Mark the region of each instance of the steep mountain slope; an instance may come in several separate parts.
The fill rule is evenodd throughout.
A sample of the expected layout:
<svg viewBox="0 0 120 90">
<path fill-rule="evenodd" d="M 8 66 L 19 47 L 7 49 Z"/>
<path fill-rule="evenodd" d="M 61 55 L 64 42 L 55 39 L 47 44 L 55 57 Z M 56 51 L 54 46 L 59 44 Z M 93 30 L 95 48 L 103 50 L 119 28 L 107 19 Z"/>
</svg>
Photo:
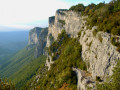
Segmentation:
<svg viewBox="0 0 120 90">
<path fill-rule="evenodd" d="M 21 89 L 26 90 L 26 89 L 49 90 L 60 90 L 64 89 L 73 90 L 79 89 L 78 90 L 114 90 L 120 89 L 119 84 L 120 86 L 120 74 L 119 76 L 120 69 L 119 65 L 120 65 L 120 29 L 120 14 L 119 16 L 120 9 L 119 4 L 120 6 L 120 1 L 118 0 L 114 0 L 108 4 L 103 3 L 97 4 L 99 5 L 91 4 L 85 7 L 83 4 L 79 4 L 70 8 L 70 10 L 57 10 L 55 16 L 49 18 L 49 24 L 48 31 L 44 30 L 42 31 L 42 28 L 37 27 L 32 30 L 31 30 L 30 34 L 28 50 L 33 50 L 33 46 L 35 50 L 35 51 L 31 58 L 37 58 L 36 60 L 30 60 L 30 63 L 26 64 L 28 66 L 23 66 L 20 70 L 9 77 L 18 83 L 16 85 L 19 87 L 24 86 L 21 84 L 26 83 L 26 85 Z M 47 55 L 46 62 L 44 61 L 45 59 L 46 58 L 39 55 L 45 54 Z M 17 81 L 17 77 L 15 79 L 14 76 L 19 76 L 22 80 L 18 79 L 19 83 Z M 33 68 L 32 72 L 30 71 L 29 73 L 29 68 Z M 31 66 L 35 63 L 37 67 Z M 43 32 L 44 33 L 42 36 L 41 33 Z M 25 72 L 27 69 L 28 73 Z M 116 16 L 118 20 L 115 19 Z M 27 62 L 28 59 L 24 61 Z M 23 74 L 24 72 L 25 76 L 21 74 Z M 35 72 L 36 70 L 36 74 L 35 76 Z M 36 57 L 40 56 L 39 58 Z M 30 73 L 30 75 L 27 74 Z"/>
<path fill-rule="evenodd" d="M 34 60 L 33 52 L 34 54 L 34 49 L 26 50 L 26 48 L 24 48 L 24 49 L 17 53 L 12 57 L 3 65 L 1 66 L 0 71 L 0 77 L 8 77 L 12 75 L 12 74 L 16 72 L 22 67 L 26 64 L 30 62 L 33 58 Z"/>
<path fill-rule="evenodd" d="M 29 32 L 27 31 L 16 31 L 18 32 L 15 31 L 13 32 L 0 32 L 0 66 L 6 62 L 11 56 L 12 58 L 13 53 L 14 54 L 25 47 L 27 45 L 28 41 L 28 36 Z"/>
<path fill-rule="evenodd" d="M 0 79 L 0 90 L 15 90 L 15 88 L 14 84 L 9 81 L 6 79 Z"/>
<path fill-rule="evenodd" d="M 51 90 L 52 89 L 56 89 L 60 88 L 63 84 L 67 83 L 69 87 L 69 88 L 74 89 L 78 88 L 77 87 L 76 85 L 77 83 L 77 79 L 76 74 L 72 69 L 72 67 L 81 68 L 79 69 L 85 70 L 87 69 L 86 65 L 83 61 L 81 57 L 81 54 L 82 48 L 77 38 L 71 38 L 67 35 L 65 31 L 62 31 L 61 35 L 60 33 L 56 41 L 54 42 L 53 43 L 48 50 L 49 51 L 49 55 L 52 55 L 52 61 L 55 63 L 51 65 L 51 69 L 45 73 L 48 75 L 44 75 L 42 72 L 39 74 L 37 74 L 41 76 L 40 77 L 38 80 L 37 85 L 36 82 L 36 81 L 30 83 L 34 83 L 35 83 L 32 87 L 34 88 L 35 86 L 39 89 L 40 86 L 40 89 L 47 89 Z M 32 84 L 28 84 L 30 85 Z"/>
<path fill-rule="evenodd" d="M 25 85 L 27 81 L 31 79 L 36 73 L 42 64 L 44 64 L 46 59 L 46 56 L 40 55 L 42 56 L 40 56 L 36 59 L 31 60 L 29 63 L 27 63 L 23 66 L 17 71 L 8 78 L 11 79 L 12 82 L 14 82 L 16 87 L 19 88 L 20 88 Z"/>
<path fill-rule="evenodd" d="M 99 5 L 92 4 L 85 7 L 84 5 L 80 4 L 77 5 L 70 8 L 70 10 L 57 10 L 55 17 L 50 17 L 49 20 L 49 24 L 47 40 L 46 49 L 47 57 L 45 66 L 40 69 L 36 75 L 40 77 L 33 77 L 31 81 L 29 82 L 25 88 L 32 89 L 36 88 L 39 89 L 46 89 L 51 90 L 62 89 L 65 85 L 69 89 L 77 90 L 97 89 L 98 87 L 103 90 L 106 89 L 114 90 L 114 88 L 119 88 L 119 80 L 115 79 L 120 77 L 118 76 L 120 75 L 115 73 L 119 73 L 119 67 L 118 67 L 120 59 L 120 35 L 119 37 L 120 29 L 119 30 L 120 22 L 119 7 L 120 1 L 118 0 L 114 0 L 108 4 L 103 3 L 97 4 Z M 63 34 L 63 30 L 65 30 L 66 34 Z M 108 85 L 111 82 L 110 86 L 103 83 L 108 83 Z M 113 69 L 117 71 L 113 72 Z M 115 19 L 116 16 L 118 20 Z M 64 38 L 66 37 L 70 39 L 68 39 Z M 112 78 L 110 79 L 108 81 L 108 78 Z M 45 69 L 48 68 L 48 70 Z M 100 85 L 101 87 L 98 86 Z M 109 88 L 112 87 L 111 89 Z"/>
<path fill-rule="evenodd" d="M 44 49 L 46 44 L 47 38 L 46 40 L 48 32 L 48 28 L 44 28 L 36 27 L 34 28 L 31 30 L 30 29 L 29 36 L 28 45 L 28 49 L 31 48 L 35 47 L 35 51 L 34 56 L 36 58 L 44 53 Z"/>
<path fill-rule="evenodd" d="M 44 53 L 43 52 L 45 46 L 44 43 L 46 42 L 47 30 L 47 28 L 41 28 L 37 27 L 33 29 L 30 32 L 29 37 L 29 41 L 28 46 L 23 49 L 22 50 L 18 52 L 14 55 L 9 58 L 6 58 L 7 61 L 3 64 L 1 65 L 0 70 L 0 77 L 2 78 L 6 77 L 10 79 L 14 82 L 16 87 L 19 88 L 23 86 L 27 81 L 28 80 L 32 77 L 40 66 L 41 64 L 45 62 L 46 56 L 44 56 L 40 53 L 36 52 L 39 57 L 36 59 L 35 60 L 36 49 L 40 49 L 40 52 Z M 35 42 L 36 40 L 37 39 L 37 42 L 36 43 L 32 43 L 30 42 Z M 41 47 L 38 46 L 40 45 Z M 36 36 L 37 33 L 37 37 Z"/>
<path fill-rule="evenodd" d="M 28 36 L 29 32 L 27 31 L 19 31 L 15 32 L 16 31 L 12 32 L 0 32 L 0 56 L 4 55 L 2 56 L 15 53 L 23 48 L 27 45 L 28 41 Z"/>
</svg>

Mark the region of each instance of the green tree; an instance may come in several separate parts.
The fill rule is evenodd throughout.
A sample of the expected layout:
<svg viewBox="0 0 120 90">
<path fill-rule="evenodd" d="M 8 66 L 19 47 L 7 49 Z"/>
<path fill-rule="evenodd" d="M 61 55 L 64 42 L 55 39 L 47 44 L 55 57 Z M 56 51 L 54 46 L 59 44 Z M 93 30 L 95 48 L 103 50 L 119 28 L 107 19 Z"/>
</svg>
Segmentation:
<svg viewBox="0 0 120 90">
<path fill-rule="evenodd" d="M 73 6 L 69 9 L 75 11 L 77 12 L 80 12 L 85 10 L 85 6 L 83 4 L 79 4 L 75 6 Z"/>
<path fill-rule="evenodd" d="M 120 90 L 120 60 L 118 60 L 117 65 L 114 67 L 113 74 L 111 77 L 111 81 L 110 79 L 109 83 L 107 82 L 102 83 L 104 84 L 97 84 L 97 89 L 100 90 Z"/>
<path fill-rule="evenodd" d="M 113 78 L 112 83 L 112 89 L 115 90 L 120 90 L 120 60 L 119 60 L 115 68 L 114 67 L 112 78 Z"/>
</svg>

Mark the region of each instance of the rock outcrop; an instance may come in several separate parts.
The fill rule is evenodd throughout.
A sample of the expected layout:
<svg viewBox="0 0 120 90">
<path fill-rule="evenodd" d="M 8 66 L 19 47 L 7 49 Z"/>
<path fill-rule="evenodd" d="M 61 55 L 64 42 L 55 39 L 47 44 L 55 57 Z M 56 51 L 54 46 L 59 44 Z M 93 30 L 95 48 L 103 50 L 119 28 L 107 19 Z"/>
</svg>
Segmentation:
<svg viewBox="0 0 120 90">
<path fill-rule="evenodd" d="M 55 63 L 54 62 L 53 60 L 52 62 L 52 57 L 48 55 L 46 61 L 46 65 L 48 68 L 48 70 L 50 70 L 51 64 Z"/>
<path fill-rule="evenodd" d="M 54 38 L 54 40 L 56 40 L 58 36 L 59 32 L 60 34 L 62 30 L 64 30 L 68 33 L 67 34 L 71 35 L 71 37 L 77 37 L 77 35 L 80 30 L 85 23 L 85 21 L 83 19 L 86 17 L 81 17 L 81 13 L 79 13 L 79 14 L 72 11 L 64 10 L 57 10 L 56 13 L 55 17 L 53 16 L 49 18 L 49 26 L 48 30 L 47 45 L 45 46 L 49 47 L 51 44 L 51 42 L 49 38 L 50 33 Z"/>
<path fill-rule="evenodd" d="M 44 53 L 44 49 L 46 45 L 48 30 L 48 28 L 44 28 L 37 27 L 33 28 L 31 31 L 30 29 L 29 35 L 28 48 L 28 49 L 33 48 L 35 48 L 35 53 L 34 54 L 35 58 L 36 58 L 42 54 Z"/>
<path fill-rule="evenodd" d="M 92 78 L 90 74 L 88 74 L 85 72 L 81 70 L 76 68 L 72 68 L 73 70 L 77 75 L 78 80 L 77 87 L 78 90 L 87 90 L 88 87 L 94 89 L 95 89 L 95 83 L 93 79 L 92 81 Z"/>
<path fill-rule="evenodd" d="M 115 61 L 120 59 L 120 54 L 117 50 L 116 52 L 116 47 L 111 44 L 111 35 L 107 33 L 102 32 L 98 32 L 95 37 L 93 33 L 94 32 L 94 28 L 93 26 L 92 30 L 90 30 L 84 29 L 81 33 L 80 42 L 82 46 L 82 57 L 85 62 L 89 64 L 88 66 L 88 70 L 92 75 L 92 76 L 95 80 L 96 76 L 102 77 L 100 78 L 104 80 L 105 80 L 105 77 L 108 76 L 112 75 L 112 72 L 113 68 L 116 64 L 117 62 Z"/>
<path fill-rule="evenodd" d="M 54 40 L 56 40 L 58 36 L 59 32 L 60 34 L 62 30 L 65 30 L 67 34 L 68 34 L 72 37 L 76 37 L 78 36 L 78 32 L 83 28 L 83 24 L 84 26 L 86 21 L 84 21 L 84 18 L 86 18 L 86 15 L 85 17 L 81 17 L 81 13 L 76 13 L 72 11 L 64 10 L 60 10 L 62 9 L 56 11 L 56 15 L 49 18 L 49 26 L 48 31 L 47 42 L 46 47 L 48 47 L 52 44 L 53 40 L 51 40 L 50 36 L 54 38 Z M 48 61 L 48 58 L 46 61 L 46 64 L 50 70 L 50 64 L 54 63 L 52 61 Z M 48 57 L 50 57 L 49 54 Z"/>
<path fill-rule="evenodd" d="M 97 32 L 99 33 L 94 34 L 94 32 L 97 28 L 97 26 L 92 27 L 92 29 L 91 30 L 87 28 L 86 22 L 87 16 L 81 16 L 81 13 L 76 13 L 72 11 L 62 10 L 57 10 L 55 17 L 50 17 L 49 20 L 49 26 L 48 31 L 47 42 L 46 47 L 49 47 L 52 43 L 51 39 L 49 38 L 50 34 L 54 39 L 55 40 L 57 39 L 59 32 L 60 34 L 63 29 L 67 32 L 65 33 L 69 34 L 72 37 L 78 37 L 78 32 L 81 32 L 81 34 L 79 37 L 79 41 L 82 46 L 82 59 L 86 62 L 87 66 L 87 70 L 90 74 L 91 72 L 91 77 L 94 81 L 96 78 L 96 77 L 100 77 L 101 79 L 101 80 L 105 81 L 106 80 L 106 76 L 111 76 L 112 74 L 113 67 L 115 66 L 117 62 L 115 61 L 120 59 L 120 54 L 117 50 L 116 52 L 116 47 L 111 44 L 111 35 L 107 33 L 101 32 Z M 78 88 L 85 90 L 86 90 L 85 83 L 89 80 L 87 79 L 83 79 L 86 80 L 83 82 L 79 81 L 78 82 Z M 78 69 L 73 69 L 77 74 L 78 80 L 81 80 L 82 76 L 83 78 L 81 71 L 77 70 Z M 46 62 L 46 64 L 49 68 L 50 70 L 50 66 L 53 62 L 52 61 L 47 59 Z M 48 57 L 50 57 L 49 54 Z M 83 84 L 84 83 L 84 86 Z"/>
</svg>

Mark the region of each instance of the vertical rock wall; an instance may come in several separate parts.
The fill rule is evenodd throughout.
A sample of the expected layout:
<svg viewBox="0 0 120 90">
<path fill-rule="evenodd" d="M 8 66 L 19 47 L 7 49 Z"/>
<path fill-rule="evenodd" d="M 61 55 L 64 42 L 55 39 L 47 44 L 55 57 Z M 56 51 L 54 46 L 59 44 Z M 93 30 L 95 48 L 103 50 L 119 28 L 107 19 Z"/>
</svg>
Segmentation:
<svg viewBox="0 0 120 90">
<path fill-rule="evenodd" d="M 47 45 L 45 46 L 49 47 L 51 44 L 52 43 L 49 38 L 49 36 L 51 33 L 54 38 L 54 40 L 56 40 L 58 36 L 59 32 L 60 34 L 63 29 L 72 37 L 76 37 L 78 36 L 78 32 L 81 31 L 81 35 L 79 39 L 80 43 L 82 46 L 82 57 L 83 59 L 86 63 L 88 67 L 88 72 L 91 73 L 92 78 L 93 78 L 95 81 L 96 77 L 100 77 L 103 80 L 105 80 L 105 77 L 109 75 L 112 75 L 112 70 L 115 65 L 116 65 L 116 61 L 120 59 L 120 54 L 117 50 L 116 52 L 116 47 L 111 44 L 111 35 L 107 33 L 102 32 L 98 32 L 95 36 L 93 33 L 96 28 L 97 30 L 97 27 L 95 25 L 90 31 L 85 24 L 86 22 L 85 18 L 86 19 L 89 17 L 85 16 L 81 16 L 81 13 L 76 13 L 72 11 L 62 10 L 57 10 L 55 17 L 50 17 L 49 20 L 49 24 L 47 40 Z M 47 59 L 47 63 L 49 63 L 49 65 L 50 67 L 51 62 L 48 62 L 48 60 Z"/>
<path fill-rule="evenodd" d="M 49 18 L 49 22 L 48 35 L 49 36 L 49 34 L 53 34 L 52 35 L 54 38 L 55 41 L 57 39 L 59 32 L 60 34 L 62 30 L 64 30 L 68 33 L 66 34 L 70 34 L 72 38 L 73 37 L 77 37 L 77 35 L 80 30 L 85 22 L 86 21 L 82 21 L 84 20 L 82 19 L 86 17 L 81 17 L 81 14 L 80 13 L 76 13 L 72 11 L 64 10 L 57 10 L 56 13 L 55 17 L 53 16 Z M 47 45 L 45 46 L 49 47 L 51 44 L 50 39 L 49 41 L 49 37 L 48 37 L 47 38 Z"/>
<path fill-rule="evenodd" d="M 34 54 L 35 58 L 36 58 L 42 54 L 44 53 L 44 49 L 46 45 L 47 37 L 48 32 L 48 28 L 43 28 L 35 27 L 34 29 L 30 30 L 29 37 L 28 45 L 28 49 L 33 48 L 35 48 L 35 53 Z"/>
</svg>

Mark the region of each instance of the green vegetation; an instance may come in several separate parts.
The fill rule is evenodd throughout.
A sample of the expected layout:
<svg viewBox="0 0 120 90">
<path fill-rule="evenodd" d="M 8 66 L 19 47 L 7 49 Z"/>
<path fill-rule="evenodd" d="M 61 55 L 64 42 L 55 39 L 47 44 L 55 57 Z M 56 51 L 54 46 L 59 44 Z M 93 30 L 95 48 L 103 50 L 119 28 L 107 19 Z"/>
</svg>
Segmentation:
<svg viewBox="0 0 120 90">
<path fill-rule="evenodd" d="M 93 36 L 96 37 L 97 32 L 98 32 L 96 28 L 93 32 Z"/>
<path fill-rule="evenodd" d="M 72 10 L 76 12 L 81 12 L 85 10 L 85 6 L 83 4 L 79 4 L 75 6 L 73 6 L 69 9 Z"/>
<path fill-rule="evenodd" d="M 111 43 L 115 46 L 119 46 L 120 44 L 120 43 L 116 41 L 120 39 L 116 37 L 112 37 L 111 39 Z"/>
<path fill-rule="evenodd" d="M 11 79 L 12 82 L 14 82 L 16 87 L 19 88 L 26 84 L 27 81 L 31 78 L 32 78 L 33 74 L 34 76 L 36 72 L 39 68 L 42 63 L 45 63 L 46 57 L 47 56 L 40 56 L 39 58 L 35 59 L 34 58 L 34 49 L 31 49 L 27 50 L 27 48 L 24 48 L 24 49 L 20 51 L 10 58 L 9 59 L 7 62 L 2 65 L 1 64 L 0 71 L 0 76 L 1 78 L 8 77 L 10 79 Z"/>
<path fill-rule="evenodd" d="M 102 82 L 100 81 L 102 81 L 100 77 L 96 76 L 96 81 Z"/>
<path fill-rule="evenodd" d="M 95 37 L 98 31 L 103 31 L 109 33 L 111 33 L 113 35 L 118 35 L 119 37 L 120 33 L 120 0 L 113 0 L 108 4 L 102 3 L 96 4 L 98 5 L 93 4 L 93 3 L 87 6 L 82 5 L 84 4 L 79 4 L 75 6 L 73 6 L 69 9 L 79 13 L 80 11 L 82 14 L 83 15 L 88 15 L 87 23 L 86 24 L 88 25 L 88 29 L 90 29 L 91 30 L 93 26 L 98 26 L 98 29 L 95 29 L 93 32 L 93 34 Z M 113 36 L 111 39 L 112 44 L 116 46 L 117 46 L 117 51 L 120 52 L 120 42 L 119 44 Z M 101 43 L 102 41 L 102 37 L 100 36 L 98 36 L 98 38 L 100 41 Z"/>
<path fill-rule="evenodd" d="M 120 51 L 120 46 L 119 37 L 111 37 L 111 43 L 115 46 L 117 46 L 117 49 L 116 49 L 119 53 Z"/>
<path fill-rule="evenodd" d="M 97 89 L 100 90 L 120 90 L 120 60 L 118 60 L 118 62 L 116 66 L 113 71 L 113 74 L 110 79 L 109 82 L 106 82 L 102 84 L 97 84 Z"/>
<path fill-rule="evenodd" d="M 87 6 L 82 5 L 84 4 L 79 4 L 75 6 L 73 6 L 69 9 L 77 12 L 82 12 L 83 15 L 87 15 L 89 16 L 88 21 L 87 19 L 89 25 L 91 26 L 89 27 L 98 26 L 98 31 L 102 31 L 110 33 L 114 35 L 120 35 L 120 0 L 113 0 L 108 4 L 102 3 L 96 4 L 98 5 L 93 4 L 93 3 Z"/>
<path fill-rule="evenodd" d="M 14 85 L 15 84 L 11 83 L 12 82 L 7 80 L 7 79 L 0 79 L 0 90 L 16 90 Z"/>
<path fill-rule="evenodd" d="M 21 68 L 32 60 L 34 59 L 34 57 L 33 52 L 34 54 L 34 49 L 27 50 L 27 48 L 24 48 L 24 49 L 20 51 L 10 58 L 9 59 L 6 63 L 1 66 L 0 71 L 0 77 L 4 78 L 2 77 L 8 77 L 12 75 L 12 74 L 16 72 Z"/>
<path fill-rule="evenodd" d="M 62 24 L 62 26 L 65 25 L 65 20 L 59 20 L 58 22 Z"/>
<path fill-rule="evenodd" d="M 49 39 L 52 43 L 54 40 L 54 36 L 53 38 L 52 34 L 49 35 Z"/>
<path fill-rule="evenodd" d="M 101 43 L 102 43 L 103 38 L 102 38 L 101 34 L 98 34 L 98 38 Z"/>
<path fill-rule="evenodd" d="M 51 90 L 60 88 L 66 83 L 67 83 L 69 88 L 74 89 L 78 88 L 77 87 L 77 78 L 75 72 L 73 72 L 72 67 L 80 68 L 80 69 L 84 70 L 88 69 L 86 67 L 85 61 L 84 63 L 81 57 L 81 54 L 82 48 L 78 40 L 79 39 L 74 38 L 70 38 L 66 33 L 64 29 L 58 36 L 57 40 L 53 42 L 53 43 L 49 48 L 49 54 L 54 53 L 54 64 L 51 65 L 51 69 L 48 71 L 46 73 L 44 69 L 45 74 L 44 72 L 44 74 L 40 74 L 41 77 L 37 85 L 35 86 L 41 89 L 45 89 L 46 88 Z M 43 71 L 43 68 L 40 70 Z"/>
<path fill-rule="evenodd" d="M 38 57 L 38 58 L 33 60 L 29 63 L 25 65 L 16 72 L 11 76 L 10 75 L 10 79 L 13 81 L 11 82 L 14 82 L 16 87 L 19 88 L 20 88 L 25 85 L 27 81 L 31 79 L 36 73 L 42 64 L 45 63 L 46 57 L 47 56 L 42 56 Z"/>
<path fill-rule="evenodd" d="M 24 90 L 28 90 L 34 88 L 34 90 L 36 86 L 36 89 L 40 90 L 40 87 L 38 86 L 42 81 L 43 83 L 43 77 L 44 79 L 47 72 L 48 71 L 46 66 L 43 65 L 46 63 L 42 64 L 41 63 L 40 67 L 36 73 L 36 75 L 32 75 L 34 76 L 29 80 L 28 81 L 21 89 Z M 36 82 L 37 79 L 36 76 L 41 76 L 39 78 L 39 82 Z"/>
<path fill-rule="evenodd" d="M 116 50 L 120 53 L 120 46 L 118 46 Z"/>
<path fill-rule="evenodd" d="M 41 56 L 36 59 L 34 59 L 34 49 L 31 49 L 27 50 L 27 48 L 24 49 L 17 53 L 13 56 L 10 57 L 10 59 L 0 66 L 0 77 L 5 78 L 3 77 L 7 77 L 12 80 L 15 84 L 15 85 L 8 81 L 0 79 L 0 89 L 7 90 L 5 89 L 11 90 L 9 89 L 14 90 L 16 85 L 17 88 L 21 88 L 24 90 L 31 89 L 31 88 L 40 90 L 41 89 L 43 90 L 47 88 L 48 90 L 52 90 L 57 89 L 64 87 L 64 85 L 73 90 L 76 90 L 77 86 L 77 78 L 76 74 L 72 69 L 73 67 L 78 68 L 85 71 L 87 70 L 87 63 L 89 68 L 90 64 L 86 62 L 86 63 L 83 61 L 81 55 L 82 47 L 80 44 L 78 39 L 81 35 L 81 30 L 78 34 L 78 38 L 71 38 L 70 36 L 66 34 L 65 30 L 62 30 L 61 34 L 59 34 L 57 39 L 55 42 L 52 34 L 49 35 L 49 39 L 53 42 L 51 46 L 50 47 L 45 49 L 45 51 L 46 49 L 51 57 L 52 55 L 52 60 L 55 63 L 51 65 L 51 69 L 47 72 L 47 67 L 43 64 L 45 64 L 46 56 L 41 55 Z M 89 18 L 87 19 L 88 23 L 86 24 L 90 25 L 87 27 L 91 30 L 93 26 L 98 26 L 98 29 L 93 30 L 93 34 L 96 38 L 96 35 L 98 31 L 102 31 L 113 34 L 114 35 L 120 35 L 120 0 L 113 0 L 108 4 L 102 3 L 97 4 L 97 5 L 93 4 L 87 5 L 89 6 L 84 6 L 83 4 L 79 4 L 70 8 L 70 10 L 72 10 L 79 13 L 80 11 L 82 15 L 88 15 Z M 97 84 L 97 89 L 100 90 L 119 90 L 120 88 L 120 60 L 119 60 L 116 67 L 115 67 L 113 71 L 113 75 L 111 77 L 112 79 L 108 82 L 106 82 L 102 84 Z M 111 43 L 116 46 L 117 46 L 117 51 L 119 51 L 120 53 L 120 43 L 117 42 L 119 38 L 115 37 L 111 37 Z M 65 25 L 65 20 L 58 20 L 58 21 L 62 26 Z M 100 82 L 102 81 L 100 77 L 96 77 L 96 82 Z M 99 39 L 101 43 L 103 39 L 102 39 L 101 35 L 98 35 L 98 39 Z M 92 40 L 88 45 L 89 49 L 92 44 Z M 84 31 L 83 36 L 86 35 Z M 63 16 L 66 13 L 62 13 Z M 97 58 L 97 55 L 94 57 Z M 3 62 L 3 60 L 0 61 L 1 62 Z M 54 18 L 55 17 L 51 18 L 54 19 Z M 89 38 L 85 39 L 88 40 L 88 39 Z M 4 59 L 5 60 L 9 58 Z M 38 76 L 39 78 L 36 77 Z"/>
<path fill-rule="evenodd" d="M 82 30 L 81 29 L 78 33 L 78 38 L 80 38 Z"/>
</svg>

